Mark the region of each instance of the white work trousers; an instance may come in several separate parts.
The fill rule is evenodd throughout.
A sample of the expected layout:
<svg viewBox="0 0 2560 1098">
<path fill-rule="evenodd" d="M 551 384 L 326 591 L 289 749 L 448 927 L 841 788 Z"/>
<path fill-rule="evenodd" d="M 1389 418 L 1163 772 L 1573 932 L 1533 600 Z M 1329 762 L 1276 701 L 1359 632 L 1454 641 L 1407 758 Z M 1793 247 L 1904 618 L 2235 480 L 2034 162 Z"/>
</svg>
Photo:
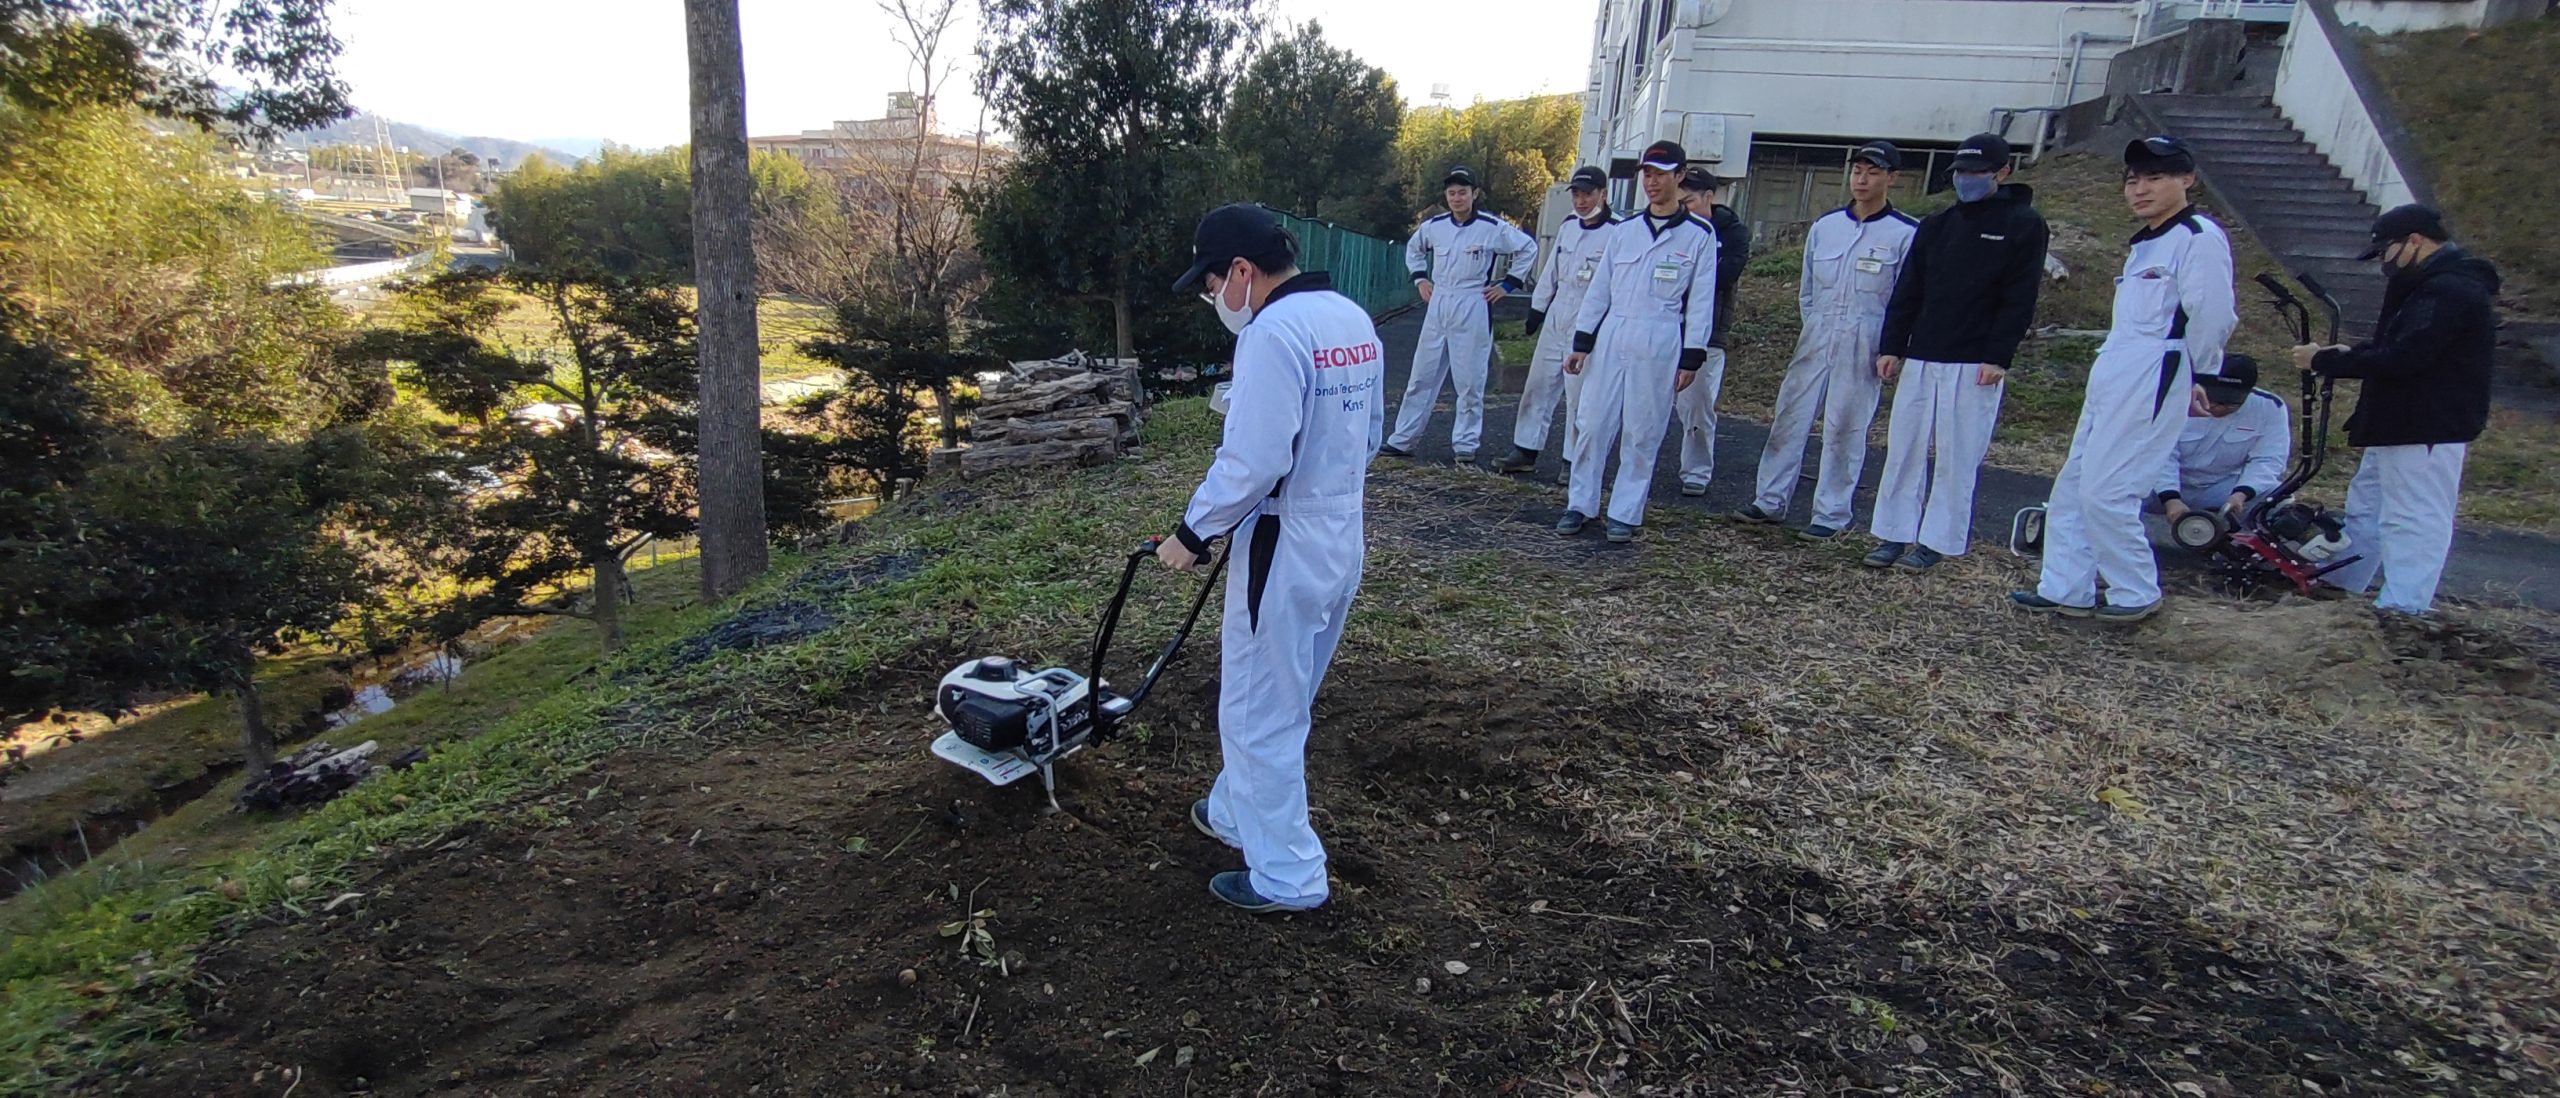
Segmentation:
<svg viewBox="0 0 2560 1098">
<path fill-rule="evenodd" d="M 1674 409 L 1680 425 L 1681 451 L 1679 479 L 1685 484 L 1708 485 L 1714 474 L 1718 401 L 1727 361 L 1726 350 L 1719 348 L 1708 348 L 1702 366 L 1690 387 L 1675 394 Z"/>
<path fill-rule="evenodd" d="M 1365 550 L 1362 514 L 1350 513 L 1258 515 L 1236 534 L 1246 540 L 1228 574 L 1221 637 L 1219 723 L 1222 766 L 1209 798 L 1209 822 L 1220 837 L 1241 849 L 1255 893 L 1285 905 L 1312 909 L 1329 896 L 1325 851 L 1310 822 L 1305 761 L 1314 698 L 1333 657 L 1361 577 Z"/>
<path fill-rule="evenodd" d="M 2182 354 L 2168 363 L 2169 347 L 2146 340 L 2102 351 L 2092 369 L 2068 458 L 2050 490 L 2037 593 L 2065 606 L 2095 607 L 2103 581 L 2107 604 L 2120 607 L 2148 606 L 2162 597 L 2156 565 L 2141 517 L 2144 499 L 2155 493 L 2161 470 L 2185 426 L 2193 379 Z"/>
<path fill-rule="evenodd" d="M 1977 384 L 1978 364 L 1905 360 L 1899 377 L 1888 432 L 1888 454 L 1878 491 L 1871 531 L 1881 541 L 1919 544 L 1949 557 L 1963 555 L 1969 547 L 1973 502 L 1980 465 L 1987 454 L 2005 389 L 2005 380 L 1988 386 Z"/>
<path fill-rule="evenodd" d="M 1544 450 L 1559 401 L 1565 410 L 1560 451 L 1569 460 L 1577 437 L 1574 419 L 1585 374 L 1564 374 L 1561 364 L 1570 352 L 1573 332 L 1572 315 L 1552 316 L 1540 332 L 1515 419 L 1513 442 L 1516 447 L 1533 452 Z"/>
<path fill-rule="evenodd" d="M 2374 604 L 2379 609 L 2421 614 L 2431 609 L 2451 545 L 2467 443 L 2370 447 L 2365 449 L 2348 489 L 2343 534 L 2348 540 L 2347 553 L 2362 557 L 2324 578 L 2346 591 L 2361 593 L 2372 585 L 2378 570 L 2383 584 Z"/>
<path fill-rule="evenodd" d="M 1406 452 L 1414 450 L 1430 418 L 1445 380 L 1454 382 L 1456 393 L 1451 443 L 1454 454 L 1465 456 L 1477 453 L 1482 427 L 1485 390 L 1493 346 L 1488 307 L 1479 290 L 1438 290 L 1426 307 L 1408 382 L 1388 444 Z"/>
<path fill-rule="evenodd" d="M 1612 318 L 1602 324 L 1593 353 L 1586 359 L 1568 490 L 1568 509 L 1587 515 L 1600 515 L 1605 473 L 1613 447 L 1619 460 L 1613 486 L 1609 486 L 1606 517 L 1631 526 L 1642 525 L 1660 446 L 1669 428 L 1682 337 L 1681 326 L 1674 321 Z"/>
<path fill-rule="evenodd" d="M 1837 530 L 1848 530 L 1853 519 L 1854 494 L 1867 457 L 1869 430 L 1880 403 L 1881 387 L 1871 355 L 1800 355 L 1783 380 L 1759 466 L 1755 504 L 1766 514 L 1782 517 L 1787 513 L 1803 462 L 1803 450 L 1818 408 L 1822 424 L 1822 445 L 1811 522 Z"/>
</svg>

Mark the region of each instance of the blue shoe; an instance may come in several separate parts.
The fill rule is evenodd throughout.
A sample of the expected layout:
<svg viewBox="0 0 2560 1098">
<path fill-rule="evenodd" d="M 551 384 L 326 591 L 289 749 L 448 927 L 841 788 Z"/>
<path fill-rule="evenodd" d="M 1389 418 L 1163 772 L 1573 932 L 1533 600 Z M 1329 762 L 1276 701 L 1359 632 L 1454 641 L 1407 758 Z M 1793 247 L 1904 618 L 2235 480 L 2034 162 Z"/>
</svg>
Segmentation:
<svg viewBox="0 0 2560 1098">
<path fill-rule="evenodd" d="M 1209 892 L 1219 900 L 1249 913 L 1283 913 L 1307 910 L 1312 908 L 1294 906 L 1263 897 L 1251 887 L 1249 871 L 1235 870 L 1216 874 L 1209 880 Z"/>
<path fill-rule="evenodd" d="M 2145 620 L 2157 614 L 2165 604 L 2164 598 L 2139 606 L 2122 607 L 2113 605 L 2101 606 L 2092 613 L 2097 620 L 2115 623 L 2130 624 Z"/>
<path fill-rule="evenodd" d="M 2050 614 L 2074 618 L 2090 618 L 2093 614 L 2093 608 L 2069 605 L 2045 598 L 2033 591 L 2020 591 L 2010 592 L 2009 601 L 2013 608 L 2029 613 Z"/>
<path fill-rule="evenodd" d="M 1827 542 L 1838 537 L 1842 531 L 1830 526 L 1817 523 L 1806 526 L 1797 532 L 1797 537 L 1816 542 Z"/>
<path fill-rule="evenodd" d="M 1589 516 L 1575 510 L 1566 510 L 1556 524 L 1555 529 L 1558 534 L 1568 536 L 1580 533 L 1589 521 Z"/>
<path fill-rule="evenodd" d="M 1906 552 L 1912 548 L 1909 543 L 1897 542 L 1884 542 L 1864 557 L 1861 563 L 1866 567 L 1880 569 L 1889 568 L 1902 558 Z"/>
<path fill-rule="evenodd" d="M 1925 546 L 1913 545 L 1894 562 L 1894 566 L 1902 570 L 1915 573 L 1925 572 L 1943 560 L 1943 555 Z"/>
<path fill-rule="evenodd" d="M 1605 534 L 1607 542 L 1623 544 L 1633 541 L 1638 527 L 1612 519 L 1605 522 Z"/>
<path fill-rule="evenodd" d="M 1207 797 L 1194 801 L 1189 811 L 1189 816 L 1196 829 L 1205 835 L 1233 847 L 1237 845 L 1218 833 L 1210 821 Z"/>
</svg>

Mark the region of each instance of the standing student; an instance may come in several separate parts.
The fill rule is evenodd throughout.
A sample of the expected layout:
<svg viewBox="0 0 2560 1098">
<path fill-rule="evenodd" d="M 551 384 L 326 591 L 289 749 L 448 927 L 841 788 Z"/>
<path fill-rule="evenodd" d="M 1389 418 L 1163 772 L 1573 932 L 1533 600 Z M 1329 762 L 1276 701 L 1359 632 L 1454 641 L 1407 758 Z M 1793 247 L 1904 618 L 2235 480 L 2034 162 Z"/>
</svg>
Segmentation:
<svg viewBox="0 0 2560 1098">
<path fill-rule="evenodd" d="M 1599 274 L 1578 313 L 1572 351 L 1563 366 L 1568 375 L 1588 371 L 1579 407 L 1567 507 L 1556 527 L 1560 534 L 1578 534 L 1600 506 L 1608 459 L 1613 447 L 1619 459 L 1615 483 L 1608 493 L 1605 532 L 1611 542 L 1631 542 L 1643 521 L 1658 451 L 1668 426 L 1675 394 L 1692 386 L 1705 362 L 1714 319 L 1717 242 L 1710 226 L 1683 207 L 1676 184 L 1687 157 L 1677 142 L 1656 141 L 1643 152 L 1639 172 L 1648 207 L 1638 215 L 1609 230 Z"/>
<path fill-rule="evenodd" d="M 1255 913 L 1303 910 L 1321 905 L 1329 895 L 1325 850 L 1311 825 L 1304 762 L 1313 701 L 1333 656 L 1364 569 L 1364 478 L 1382 429 L 1383 348 L 1365 309 L 1332 289 L 1325 273 L 1297 271 L 1295 243 L 1266 210 L 1234 204 L 1208 213 L 1195 232 L 1195 262 L 1174 285 L 1177 292 L 1197 286 L 1237 339 L 1230 404 L 1216 458 L 1158 557 L 1174 569 L 1189 570 L 1208 554 L 1208 539 L 1233 533 L 1244 561 L 1229 571 L 1222 623 L 1218 715 L 1222 767 L 1209 796 L 1194 803 L 1189 814 L 1195 828 L 1240 850 L 1247 869 L 1212 875 L 1208 891 L 1225 903 Z"/>
<path fill-rule="evenodd" d="M 1969 548 L 1974 490 L 1996 424 L 2008 367 L 2032 320 L 2048 245 L 2048 230 L 2026 185 L 2009 183 L 2011 149 L 2003 137 L 1986 133 L 1967 139 L 1954 157 L 1952 177 L 1957 203 L 1920 223 L 1887 307 L 1875 365 L 1880 379 L 1897 385 L 1888 434 L 1888 451 L 1871 528 L 1881 544 L 1862 561 L 1867 566 L 1921 572 Z"/>
<path fill-rule="evenodd" d="M 1450 212 L 1427 219 L 1408 242 L 1407 265 L 1425 305 L 1422 327 L 1394 431 L 1380 452 L 1390 457 L 1412 458 L 1445 380 L 1454 380 L 1457 394 L 1450 443 L 1458 462 L 1472 462 L 1476 457 L 1482 426 L 1485 385 L 1494 344 L 1488 311 L 1492 303 L 1523 287 L 1522 277 L 1532 266 L 1537 248 L 1535 239 L 1499 217 L 1476 208 L 1481 192 L 1472 171 L 1459 165 L 1444 177 L 1444 199 Z"/>
<path fill-rule="evenodd" d="M 2039 580 L 2034 590 L 2011 592 L 2011 603 L 2022 610 L 2132 623 L 2158 612 L 2163 596 L 2140 512 L 2187 424 L 2195 380 L 2219 375 L 2226 341 L 2237 324 L 2233 267 L 2228 239 L 2218 223 L 2196 211 L 2188 197 L 2196 179 L 2193 155 L 2172 135 L 2137 139 L 2124 149 L 2124 195 L 2143 227 L 2132 237 L 2114 297 L 2111 329 L 2092 366 L 2070 452 L 2049 497 Z"/>
<path fill-rule="evenodd" d="M 1680 392 L 1673 403 L 1681 428 L 1679 488 L 1683 496 L 1703 496 L 1712 480 L 1715 462 L 1716 407 L 1727 364 L 1730 325 L 1735 313 L 1735 290 L 1750 258 L 1750 230 L 1734 209 L 1719 200 L 1727 185 L 1705 166 L 1693 166 L 1682 176 L 1683 205 L 1712 228 L 1719 242 L 1714 328 L 1710 334 L 1708 353 L 1695 384 Z"/>
<path fill-rule="evenodd" d="M 2382 584 L 2374 605 L 2378 611 L 2416 615 L 2430 612 L 2452 540 L 2459 490 L 2469 442 L 2480 436 L 2488 420 L 2495 323 L 2492 302 L 2501 280 L 2493 265 L 2456 245 L 2436 209 L 2413 203 L 2384 212 L 2375 222 L 2365 260 L 2379 260 L 2388 279 L 2375 336 L 2354 346 L 2297 347 L 2296 365 L 2328 377 L 2362 379 L 2358 404 L 2345 425 L 2348 441 L 2364 450 L 2347 493 L 2344 533 L 2359 560 L 2325 577 L 2343 589 L 2361 594 L 2380 572 Z"/>
<path fill-rule="evenodd" d="M 1559 399 L 1566 408 L 1561 451 L 1570 455 L 1575 439 L 1573 419 L 1582 383 L 1581 375 L 1566 375 L 1561 367 L 1570 350 L 1573 324 L 1582 301 L 1597 277 L 1606 230 L 1620 220 L 1608 207 L 1605 174 L 1597 167 L 1585 166 L 1574 171 L 1569 184 L 1574 213 L 1559 228 L 1543 270 L 1537 272 L 1527 331 L 1538 338 L 1516 418 L 1512 454 L 1494 466 L 1497 473 L 1531 472 L 1546 442 Z M 1562 317 L 1562 324 L 1547 325 L 1550 316 Z"/>
<path fill-rule="evenodd" d="M 1823 439 L 1811 519 L 1801 535 L 1827 541 L 1851 526 L 1855 490 L 1866 459 L 1869 427 L 1881 401 L 1881 382 L 1875 369 L 1876 348 L 1887 305 L 1919 223 L 1893 208 L 1888 196 L 1902 163 L 1896 146 L 1879 140 L 1860 147 L 1853 156 L 1849 180 L 1852 204 L 1819 218 L 1808 230 L 1799 293 L 1802 328 L 1794 358 L 1783 380 L 1759 466 L 1756 498 L 1733 513 L 1737 520 L 1775 524 L 1785 517 L 1800 473 L 1806 440 L 1818 410 L 1823 426 Z"/>
</svg>

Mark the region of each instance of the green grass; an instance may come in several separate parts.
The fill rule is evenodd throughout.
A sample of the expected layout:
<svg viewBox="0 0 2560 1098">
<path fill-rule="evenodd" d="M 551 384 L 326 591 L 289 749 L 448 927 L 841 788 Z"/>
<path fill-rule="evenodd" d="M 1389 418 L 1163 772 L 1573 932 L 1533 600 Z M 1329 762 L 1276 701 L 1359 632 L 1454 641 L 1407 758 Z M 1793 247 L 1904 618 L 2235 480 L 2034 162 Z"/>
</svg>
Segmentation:
<svg viewBox="0 0 2560 1098">
<path fill-rule="evenodd" d="M 316 812 L 277 818 L 231 814 L 232 780 L 85 865 L 46 880 L 0 906 L 0 1095 L 54 1093 L 72 1078 L 110 1062 L 136 1042 L 173 1036 L 185 1027 L 178 993 L 187 958 L 224 917 L 244 911 L 304 908 L 341 891 L 351 863 L 395 844 L 439 834 L 571 773 L 603 745 L 596 714 L 628 691 L 594 674 L 600 657 L 593 629 L 582 622 L 562 621 L 533 639 L 500 650 L 448 686 L 429 689 L 332 736 L 335 742 L 379 741 L 384 757 L 418 744 L 438 748 L 430 760 L 402 773 L 380 775 Z M 624 624 L 635 651 L 667 641 L 710 615 L 692 607 L 697 571 L 688 558 L 634 573 L 635 607 Z M 227 729 L 232 707 L 208 700 L 171 708 L 170 723 Z M 289 681 L 315 672 L 292 664 L 279 672 Z"/>
<path fill-rule="evenodd" d="M 797 644 L 725 654 L 679 669 L 667 658 L 670 642 L 737 608 L 811 596 L 789 586 L 786 566 L 723 611 L 689 606 L 691 564 L 642 572 L 636 583 L 649 605 L 626 620 L 629 650 L 598 668 L 591 635 L 571 624 L 471 668 L 448 698 L 415 699 L 349 730 L 394 745 L 441 741 L 435 756 L 403 773 L 381 775 L 316 811 L 267 823 L 228 816 L 214 800 L 186 808 L 126 846 L 27 892 L 0 910 L 0 1096 L 47 1094 L 120 1062 L 141 1044 L 177 1038 L 187 1026 L 181 989 L 190 957 L 233 915 L 264 911 L 307 912 L 359 881 L 362 865 L 393 849 L 435 842 L 465 823 L 543 810 L 541 801 L 605 753 L 637 743 L 674 751 L 776 731 L 814 706 L 890 706 L 859 689 L 887 659 L 974 641 L 952 634 L 954 622 L 1004 622 L 1015 654 L 1032 661 L 1077 656 L 1120 562 L 1088 548 L 1170 525 L 1214 449 L 1220 425 L 1201 400 L 1165 405 L 1147 425 L 1149 450 L 1176 456 L 1076 472 L 1059 480 L 994 478 L 971 485 L 972 493 L 1037 492 L 1044 506 L 937 512 L 930 494 L 874 516 L 865 554 L 911 554 L 922 563 L 914 576 L 834 595 L 840 627 Z M 1170 621 L 1189 594 L 1188 581 L 1141 583 L 1131 621 Z"/>
<path fill-rule="evenodd" d="M 799 348 L 799 342 L 817 333 L 829 310 L 820 305 L 792 299 L 767 296 L 758 302 L 759 350 L 762 378 L 766 382 L 792 380 L 830 373 L 836 368 L 805 355 Z M 504 340 L 528 347 L 558 347 L 563 345 L 553 321 L 537 299 L 514 294 L 514 305 L 497 321 L 497 334 Z"/>
<path fill-rule="evenodd" d="M 2510 306 L 2539 317 L 2560 317 L 2560 225 L 2548 214 L 2549 172 L 2560 160 L 2560 22 L 2546 17 L 2477 33 L 2459 28 L 2371 39 L 2368 54 L 2402 121 L 2412 133 L 2456 236 L 2497 263 L 2509 280 L 2503 294 Z"/>
</svg>

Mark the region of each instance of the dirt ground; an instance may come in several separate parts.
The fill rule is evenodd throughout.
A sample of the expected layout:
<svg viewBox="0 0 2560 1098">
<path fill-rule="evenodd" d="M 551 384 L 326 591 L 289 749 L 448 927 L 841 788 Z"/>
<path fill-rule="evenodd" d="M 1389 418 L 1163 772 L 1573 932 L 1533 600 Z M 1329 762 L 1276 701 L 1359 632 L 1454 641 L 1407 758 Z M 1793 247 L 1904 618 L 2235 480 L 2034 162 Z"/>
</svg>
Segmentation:
<svg viewBox="0 0 2560 1098">
<path fill-rule="evenodd" d="M 1543 502 L 1491 478 L 1427 472 L 1378 481 L 1368 587 L 1319 706 L 1309 759 L 1317 824 L 1331 854 L 1334 902 L 1317 913 L 1254 919 L 1215 906 L 1204 881 L 1239 860 L 1183 818 L 1214 775 L 1214 638 L 1206 628 L 1127 739 L 1068 761 L 1055 817 L 1032 788 L 995 789 L 928 756 L 932 681 L 989 640 L 958 622 L 827 703 L 774 712 L 706 753 L 626 751 L 505 823 L 387 858 L 330 907 L 233 928 L 196 969 L 192 1037 L 89 1089 L 134 1095 L 900 1094 L 1027 1098 L 1099 1095 L 2521 1095 L 2549 1093 L 2551 887 L 2532 789 L 2468 787 L 2553 724 L 2530 622 L 2380 631 L 2353 605 L 2190 600 L 2133 642 L 1987 612 L 2016 566 L 1986 555 L 1952 561 L 1928 581 L 1862 575 L 1849 548 L 1667 519 L 1634 549 L 1554 538 Z M 906 575 L 915 546 L 889 542 L 815 577 Z M 2195 725 L 2125 716 L 2164 691 L 2216 713 Z M 808 616 L 791 591 L 761 621 Z M 2373 685 L 2303 700 L 2342 674 Z M 2416 706 L 2444 725 L 2392 723 Z"/>
<path fill-rule="evenodd" d="M 1532 1095 L 1608 1085 L 1623 1093 L 2160 1093 L 2174 1079 L 2219 1095 L 2403 1093 L 2393 1051 L 2412 1046 L 2465 1070 L 2437 1092 L 2464 1093 L 2496 1060 L 2405 1020 L 2350 1021 L 2373 1007 L 2323 974 L 2249 964 L 2199 943 L 2168 918 L 2040 933 L 1960 910 L 1850 915 L 1823 878 L 1781 867 L 1691 864 L 1673 852 L 1613 846 L 1550 791 L 1596 757 L 1650 758 L 1676 781 L 1711 763 L 1728 731 L 1690 714 L 1429 666 L 1346 666 L 1323 704 L 1312 771 L 1337 883 L 1336 903 L 1319 913 L 1258 922 L 1208 905 L 1204 877 L 1238 862 L 1181 817 L 1210 776 L 1208 692 L 1170 699 L 1152 742 L 1088 754 L 1068 767 L 1062 816 L 1044 816 L 1032 790 L 996 790 L 924 756 L 924 728 L 874 728 L 832 743 L 739 748 L 698 763 L 628 757 L 558 804 L 554 827 L 471 834 L 391 865 L 336 913 L 248 930 L 203 966 L 203 1039 L 124 1081 L 130 1094 L 335 1094 L 966 1094 L 1023 1097 L 1110 1094 Z M 983 909 L 998 965 L 967 957 L 943 928 Z M 1991 1044 L 2035 1049 L 2033 1078 L 1977 1056 Z"/>
</svg>

